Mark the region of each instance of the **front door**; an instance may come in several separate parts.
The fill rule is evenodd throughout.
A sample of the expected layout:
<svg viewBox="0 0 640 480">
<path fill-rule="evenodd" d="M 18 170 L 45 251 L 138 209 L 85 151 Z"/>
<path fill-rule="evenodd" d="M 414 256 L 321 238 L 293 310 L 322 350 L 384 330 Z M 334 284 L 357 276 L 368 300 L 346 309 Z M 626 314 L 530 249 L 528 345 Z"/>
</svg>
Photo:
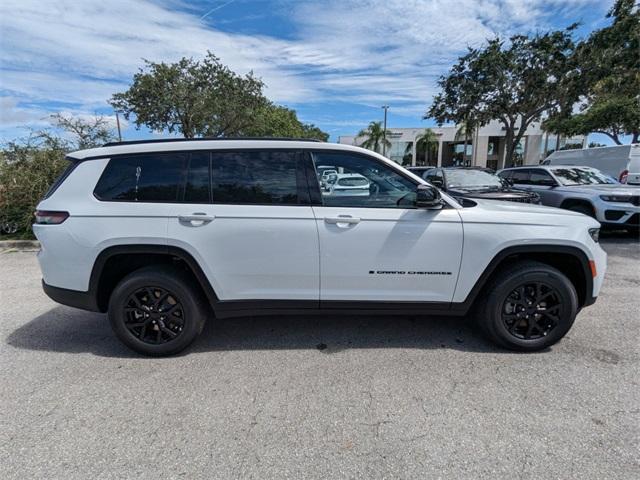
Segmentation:
<svg viewBox="0 0 640 480">
<path fill-rule="evenodd" d="M 339 301 L 419 302 L 450 302 L 453 296 L 461 259 L 463 235 L 460 216 L 455 208 L 446 207 L 438 211 L 414 208 L 416 184 L 393 167 L 371 156 L 348 152 L 317 151 L 312 154 L 314 165 L 333 166 L 337 173 L 334 184 L 328 187 L 312 179 L 321 191 L 321 205 L 313 207 L 318 228 L 320 245 L 320 292 L 321 304 Z M 320 172 L 316 172 L 317 178 L 321 178 Z"/>
</svg>

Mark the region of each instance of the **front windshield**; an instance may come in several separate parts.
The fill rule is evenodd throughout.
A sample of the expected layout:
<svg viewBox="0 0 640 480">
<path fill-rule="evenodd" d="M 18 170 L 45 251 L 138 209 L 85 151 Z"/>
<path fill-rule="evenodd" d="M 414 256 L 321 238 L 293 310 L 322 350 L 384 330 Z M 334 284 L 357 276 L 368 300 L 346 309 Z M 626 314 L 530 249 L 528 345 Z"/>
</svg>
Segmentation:
<svg viewBox="0 0 640 480">
<path fill-rule="evenodd" d="M 578 168 L 565 167 L 563 168 L 556 168 L 552 169 L 553 174 L 557 177 L 561 184 L 566 186 L 585 185 L 616 184 L 617 182 L 612 178 L 605 175 L 598 170 L 594 169 Z"/>
<path fill-rule="evenodd" d="M 495 187 L 502 187 L 503 185 L 500 178 L 487 172 L 480 170 L 464 170 L 453 169 L 449 170 L 446 170 L 447 188 L 465 187 L 468 188 Z"/>
</svg>

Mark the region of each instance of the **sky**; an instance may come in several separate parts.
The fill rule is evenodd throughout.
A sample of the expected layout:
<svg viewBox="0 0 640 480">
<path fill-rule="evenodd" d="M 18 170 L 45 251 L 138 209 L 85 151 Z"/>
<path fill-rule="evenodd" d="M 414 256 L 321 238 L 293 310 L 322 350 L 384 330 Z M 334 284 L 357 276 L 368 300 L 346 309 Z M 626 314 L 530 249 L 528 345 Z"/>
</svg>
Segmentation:
<svg viewBox="0 0 640 480">
<path fill-rule="evenodd" d="M 81 116 L 103 115 L 114 123 L 114 113 L 107 102 L 113 93 L 125 91 L 144 60 L 172 62 L 184 57 L 202 58 L 209 49 L 238 74 L 252 71 L 266 83 L 266 95 L 275 102 L 296 110 L 301 121 L 318 125 L 336 140 L 341 135 L 350 135 L 365 127 L 372 120 L 382 120 L 382 105 L 389 105 L 388 127 L 427 127 L 435 124 L 422 118 L 437 90 L 437 81 L 469 46 L 479 46 L 489 38 L 561 28 L 580 21 L 579 38 L 606 24 L 605 14 L 613 2 L 608 0 L 204 0 L 1 0 L 0 5 L 0 144 L 27 135 L 29 130 L 47 127 L 50 114 L 59 113 Z M 146 138 L 166 134 L 135 129 L 133 124 L 123 124 L 124 139 Z"/>
</svg>

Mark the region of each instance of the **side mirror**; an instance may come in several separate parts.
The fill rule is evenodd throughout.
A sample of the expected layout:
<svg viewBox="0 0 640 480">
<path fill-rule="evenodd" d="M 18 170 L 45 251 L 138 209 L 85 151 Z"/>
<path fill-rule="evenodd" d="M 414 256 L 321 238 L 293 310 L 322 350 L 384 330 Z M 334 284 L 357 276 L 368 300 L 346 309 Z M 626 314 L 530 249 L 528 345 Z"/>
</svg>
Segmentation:
<svg viewBox="0 0 640 480">
<path fill-rule="evenodd" d="M 416 192 L 416 208 L 422 208 L 431 210 L 442 209 L 443 203 L 440 193 L 436 187 L 429 185 L 418 185 Z"/>
<path fill-rule="evenodd" d="M 430 180 L 429 180 L 431 184 L 437 187 L 442 189 L 444 186 L 443 181 L 442 179 L 434 178 Z"/>
</svg>

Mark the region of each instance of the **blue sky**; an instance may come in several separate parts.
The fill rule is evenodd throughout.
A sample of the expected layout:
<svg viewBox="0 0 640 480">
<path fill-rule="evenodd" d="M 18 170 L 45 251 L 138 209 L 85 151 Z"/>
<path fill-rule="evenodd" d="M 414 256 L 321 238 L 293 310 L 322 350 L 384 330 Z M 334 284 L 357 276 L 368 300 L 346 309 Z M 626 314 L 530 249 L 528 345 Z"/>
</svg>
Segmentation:
<svg viewBox="0 0 640 480">
<path fill-rule="evenodd" d="M 88 117 L 96 113 L 113 118 L 107 101 L 111 94 L 125 89 L 144 58 L 155 61 L 174 61 L 183 56 L 202 57 L 209 49 L 239 74 L 251 70 L 265 81 L 267 97 L 296 110 L 303 121 L 319 125 L 333 137 L 352 134 L 382 116 L 381 104 L 389 104 L 389 127 L 424 127 L 434 124 L 421 118 L 437 89 L 436 81 L 468 46 L 476 46 L 492 36 L 563 28 L 576 21 L 582 22 L 578 37 L 606 24 L 605 15 L 612 2 L 599 0 L 217 0 L 206 1 L 152 0 L 3 0 L 0 4 L 0 143 L 25 135 L 28 128 L 43 128 L 50 114 L 60 112 Z M 159 135 L 127 125 L 123 135 L 129 139 Z"/>
</svg>

